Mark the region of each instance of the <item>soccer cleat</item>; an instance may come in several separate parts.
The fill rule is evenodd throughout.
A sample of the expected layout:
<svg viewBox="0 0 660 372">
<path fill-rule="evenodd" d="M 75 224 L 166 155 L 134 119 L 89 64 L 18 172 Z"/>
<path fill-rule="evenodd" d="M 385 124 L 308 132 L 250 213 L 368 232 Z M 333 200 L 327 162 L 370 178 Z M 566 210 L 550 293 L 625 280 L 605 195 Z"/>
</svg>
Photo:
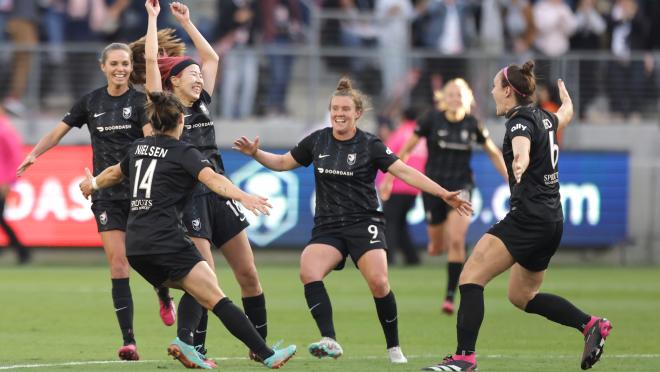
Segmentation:
<svg viewBox="0 0 660 372">
<path fill-rule="evenodd" d="M 295 355 L 296 351 L 296 345 L 290 345 L 283 349 L 273 349 L 274 353 L 273 355 L 267 358 L 262 363 L 267 367 L 271 369 L 278 369 L 284 365 L 287 362 Z"/>
<path fill-rule="evenodd" d="M 454 312 L 454 305 L 453 301 L 447 300 L 446 299 L 443 303 L 441 310 L 444 313 L 448 315 L 452 315 Z"/>
<path fill-rule="evenodd" d="M 584 333 L 585 341 L 581 364 L 581 368 L 584 370 L 591 368 L 600 358 L 603 352 L 605 341 L 611 332 L 612 326 L 610 321 L 604 318 L 592 317 L 589 323 L 585 327 Z"/>
<path fill-rule="evenodd" d="M 248 355 L 250 360 L 260 363 L 263 363 L 262 359 L 255 353 L 253 351 L 249 350 L 249 354 Z"/>
<path fill-rule="evenodd" d="M 132 361 L 134 361 L 139 360 L 139 356 L 137 352 L 137 349 L 135 344 L 129 344 L 121 347 L 118 351 L 118 355 L 121 360 Z"/>
<path fill-rule="evenodd" d="M 476 371 L 477 369 L 476 360 L 474 354 L 467 356 L 458 355 L 448 356 L 443 359 L 442 363 L 423 368 L 422 370 L 429 371 L 448 371 L 452 372 L 467 371 Z"/>
<path fill-rule="evenodd" d="M 192 368 L 211 369 L 212 367 L 205 362 L 203 356 L 197 352 L 197 351 L 194 347 L 183 342 L 177 337 L 172 342 L 169 346 L 167 350 L 169 355 L 174 356 L 172 357 L 180 362 L 187 368 Z"/>
<path fill-rule="evenodd" d="M 217 364 L 214 360 L 207 357 L 207 351 L 204 347 L 203 345 L 197 345 L 196 344 L 195 349 L 207 365 L 208 365 L 212 368 L 217 368 Z"/>
<path fill-rule="evenodd" d="M 391 348 L 387 349 L 388 355 L 391 363 L 398 364 L 404 364 L 408 362 L 407 358 L 406 358 L 401 349 L 399 346 L 396 346 Z"/>
<path fill-rule="evenodd" d="M 172 297 L 170 297 L 167 303 L 159 299 L 160 309 L 160 315 L 161 319 L 166 326 L 170 326 L 174 324 L 176 320 L 176 307 Z"/>
<path fill-rule="evenodd" d="M 320 341 L 310 344 L 308 347 L 309 353 L 318 358 L 330 357 L 334 359 L 338 358 L 343 354 L 343 350 L 336 340 L 329 337 L 322 337 Z"/>
</svg>

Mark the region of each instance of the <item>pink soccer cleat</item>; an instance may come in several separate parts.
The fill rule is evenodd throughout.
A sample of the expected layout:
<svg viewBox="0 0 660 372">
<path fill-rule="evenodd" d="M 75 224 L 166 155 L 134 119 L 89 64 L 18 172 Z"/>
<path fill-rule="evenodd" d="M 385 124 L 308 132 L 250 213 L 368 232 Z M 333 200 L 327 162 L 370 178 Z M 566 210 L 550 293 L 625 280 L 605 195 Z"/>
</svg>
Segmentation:
<svg viewBox="0 0 660 372">
<path fill-rule="evenodd" d="M 135 344 L 129 344 L 121 347 L 118 351 L 118 355 L 121 360 L 131 361 L 135 361 L 139 360 L 139 356 L 137 352 L 137 349 Z"/>
<path fill-rule="evenodd" d="M 166 326 L 172 326 L 176 321 L 176 307 L 172 297 L 170 297 L 168 302 L 166 303 L 159 299 L 160 309 L 160 315 L 161 319 Z"/>
<path fill-rule="evenodd" d="M 442 306 L 441 311 L 446 314 L 448 315 L 452 315 L 454 312 L 454 304 L 453 302 L 449 300 L 445 300 Z"/>
</svg>

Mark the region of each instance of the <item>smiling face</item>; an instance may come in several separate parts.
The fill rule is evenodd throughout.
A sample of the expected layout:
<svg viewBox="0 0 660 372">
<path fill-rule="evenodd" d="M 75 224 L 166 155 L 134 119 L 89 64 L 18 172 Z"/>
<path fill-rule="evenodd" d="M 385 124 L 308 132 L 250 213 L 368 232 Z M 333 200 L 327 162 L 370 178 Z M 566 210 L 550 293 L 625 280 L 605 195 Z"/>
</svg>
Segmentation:
<svg viewBox="0 0 660 372">
<path fill-rule="evenodd" d="M 330 105 L 330 115 L 333 132 L 341 136 L 350 134 L 356 130 L 356 123 L 362 113 L 357 111 L 353 98 L 348 96 L 333 96 Z"/>
<path fill-rule="evenodd" d="M 464 109 L 464 99 L 463 94 L 460 87 L 455 83 L 448 83 L 444 89 L 444 94 L 443 98 L 445 102 L 448 111 L 452 112 L 456 112 L 460 110 Z"/>
<path fill-rule="evenodd" d="M 101 65 L 101 69 L 104 73 L 107 79 L 108 85 L 119 86 L 128 86 L 130 74 L 133 70 L 133 68 L 130 54 L 126 50 L 120 49 L 116 49 L 108 51 L 105 60 Z"/>
<path fill-rule="evenodd" d="M 193 102 L 198 100 L 201 94 L 203 87 L 203 79 L 200 68 L 196 63 L 188 66 L 177 75 L 171 78 L 172 85 L 175 93 L 183 102 Z"/>
</svg>

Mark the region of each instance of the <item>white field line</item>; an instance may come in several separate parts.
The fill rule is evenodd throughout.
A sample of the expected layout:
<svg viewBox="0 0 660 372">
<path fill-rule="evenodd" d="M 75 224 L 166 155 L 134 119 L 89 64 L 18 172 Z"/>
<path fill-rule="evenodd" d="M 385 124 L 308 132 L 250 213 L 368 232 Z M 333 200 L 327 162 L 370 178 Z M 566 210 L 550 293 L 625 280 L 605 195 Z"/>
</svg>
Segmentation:
<svg viewBox="0 0 660 372">
<path fill-rule="evenodd" d="M 88 361 L 68 362 L 54 363 L 32 364 L 23 364 L 0 366 L 0 370 L 22 369 L 33 368 L 47 368 L 73 366 L 100 365 L 116 364 L 121 363 L 142 364 L 146 364 L 170 362 L 176 362 L 170 359 L 158 359 L 156 360 L 124 361 L 113 360 L 99 361 Z M 527 354 L 523 355 L 505 355 L 494 354 L 490 355 L 479 355 L 479 358 L 506 359 L 535 359 L 545 357 L 574 359 L 577 355 L 531 355 Z M 627 358 L 656 359 L 660 358 L 660 354 L 606 354 L 604 358 Z M 341 359 L 358 360 L 363 360 L 386 359 L 385 352 L 383 355 L 373 356 L 345 356 Z M 439 361 L 442 356 L 429 354 L 427 355 L 407 355 L 408 359 L 432 358 L 437 357 Z M 246 360 L 249 358 L 243 357 L 212 357 L 212 359 L 220 361 Z M 310 356 L 297 357 L 294 359 L 316 359 Z"/>
</svg>

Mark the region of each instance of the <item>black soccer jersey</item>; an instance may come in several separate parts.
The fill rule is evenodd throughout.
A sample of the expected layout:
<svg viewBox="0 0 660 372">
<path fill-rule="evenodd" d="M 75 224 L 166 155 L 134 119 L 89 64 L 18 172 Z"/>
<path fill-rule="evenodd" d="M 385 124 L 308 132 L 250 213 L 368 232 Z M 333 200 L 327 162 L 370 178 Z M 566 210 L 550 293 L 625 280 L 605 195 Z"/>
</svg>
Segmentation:
<svg viewBox="0 0 660 372">
<path fill-rule="evenodd" d="M 507 119 L 503 147 L 503 155 L 508 174 L 511 194 L 510 203 L 512 215 L 535 221 L 548 222 L 563 221 L 563 215 L 559 191 L 559 175 L 558 168 L 559 148 L 557 144 L 557 137 L 558 121 L 555 115 L 534 106 L 525 106 L 512 110 L 513 114 Z M 512 149 L 512 138 L 522 135 L 531 141 L 529 166 L 522 176 L 520 184 L 516 183 L 512 169 L 512 163 L 514 155 Z"/>
<path fill-rule="evenodd" d="M 447 119 L 444 111 L 440 111 L 434 109 L 419 118 L 415 134 L 427 138 L 428 158 L 425 169 L 427 176 L 449 189 L 460 189 L 473 182 L 473 175 L 470 164 L 473 142 L 483 144 L 488 137 L 488 131 L 482 127 L 474 117 L 469 115 L 459 122 L 451 122 Z"/>
<path fill-rule="evenodd" d="M 334 227 L 344 226 L 373 217 L 381 217 L 374 182 L 378 169 L 385 172 L 398 158 L 375 136 L 358 129 L 354 137 L 345 141 L 338 140 L 333 137 L 332 128 L 328 127 L 314 132 L 302 140 L 291 152 L 294 159 L 300 164 L 306 167 L 313 163 L 316 187 L 315 226 Z"/>
<path fill-rule="evenodd" d="M 80 128 L 86 124 L 90 132 L 93 155 L 94 176 L 98 174 L 108 167 L 116 164 L 124 158 L 127 150 L 133 141 L 143 136 L 142 127 L 149 122 L 145 110 L 146 95 L 131 88 L 121 96 L 112 96 L 107 93 L 107 86 L 93 91 L 80 99 L 65 116 L 62 121 L 72 127 Z M 103 200 L 118 200 L 129 199 L 128 181 L 124 180 L 123 182 L 110 188 L 104 189 L 94 193 L 92 197 L 92 201 Z"/>
<path fill-rule="evenodd" d="M 137 140 L 131 145 L 126 156 L 120 165 L 122 172 L 130 181 L 131 202 L 126 231 L 126 256 L 172 253 L 180 251 L 191 244 L 181 219 L 182 211 L 187 197 L 197 183 L 198 174 L 205 167 L 212 167 L 211 163 L 191 144 L 177 140 L 171 137 L 158 135 Z"/>
<path fill-rule="evenodd" d="M 218 173 L 224 173 L 224 165 L 216 143 L 214 123 L 210 116 L 209 105 L 211 102 L 211 97 L 204 89 L 198 100 L 190 107 L 185 109 L 184 118 L 184 130 L 180 139 L 193 145 L 211 162 Z M 212 192 L 201 183 L 194 190 L 194 194 L 202 194 Z"/>
</svg>

